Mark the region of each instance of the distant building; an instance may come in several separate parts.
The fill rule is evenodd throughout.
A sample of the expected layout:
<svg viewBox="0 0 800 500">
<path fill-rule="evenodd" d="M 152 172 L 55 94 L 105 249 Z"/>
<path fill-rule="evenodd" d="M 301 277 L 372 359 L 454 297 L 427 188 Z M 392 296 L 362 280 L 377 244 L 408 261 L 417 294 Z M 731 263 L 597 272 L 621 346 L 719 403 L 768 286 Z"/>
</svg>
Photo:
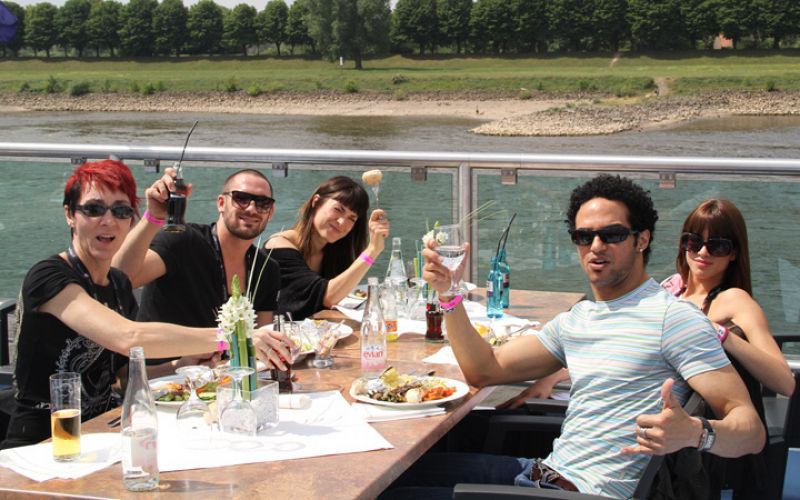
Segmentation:
<svg viewBox="0 0 800 500">
<path fill-rule="evenodd" d="M 732 39 L 726 38 L 723 34 L 719 34 L 718 36 L 714 38 L 713 45 L 714 50 L 726 49 L 733 49 L 734 47 Z"/>
</svg>

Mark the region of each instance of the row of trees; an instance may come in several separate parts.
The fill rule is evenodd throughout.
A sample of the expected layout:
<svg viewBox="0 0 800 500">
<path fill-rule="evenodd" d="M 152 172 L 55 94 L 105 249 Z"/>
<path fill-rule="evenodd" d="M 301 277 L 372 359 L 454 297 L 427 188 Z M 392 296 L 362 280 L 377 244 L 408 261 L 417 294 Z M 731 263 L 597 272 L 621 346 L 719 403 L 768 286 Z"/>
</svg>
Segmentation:
<svg viewBox="0 0 800 500">
<path fill-rule="evenodd" d="M 68 0 L 60 9 L 45 1 L 24 9 L 11 1 L 4 3 L 21 19 L 23 30 L 6 46 L 15 56 L 26 46 L 37 56 L 42 51 L 49 57 L 52 47 L 59 46 L 67 56 L 71 51 L 81 58 L 88 49 L 99 55 L 152 56 L 258 52 L 260 47 L 275 46 L 279 57 L 286 46 L 293 55 L 298 46 L 306 52 L 329 57 L 343 56 L 354 59 L 359 69 L 363 55 L 417 50 L 421 55 L 443 49 L 457 53 L 541 53 L 551 50 L 579 51 L 618 50 L 623 47 L 639 50 L 664 50 L 708 47 L 719 33 L 733 40 L 734 46 L 744 38 L 759 43 L 769 39 L 774 49 L 800 36 L 800 1 L 792 0 L 398 0 L 392 12 L 388 0 L 294 0 L 289 7 L 284 0 L 270 0 L 261 12 L 243 2 L 230 10 L 219 6 L 212 0 L 203 0 L 188 8 L 179 0 L 131 0 L 124 5 L 116 0 Z"/>
</svg>

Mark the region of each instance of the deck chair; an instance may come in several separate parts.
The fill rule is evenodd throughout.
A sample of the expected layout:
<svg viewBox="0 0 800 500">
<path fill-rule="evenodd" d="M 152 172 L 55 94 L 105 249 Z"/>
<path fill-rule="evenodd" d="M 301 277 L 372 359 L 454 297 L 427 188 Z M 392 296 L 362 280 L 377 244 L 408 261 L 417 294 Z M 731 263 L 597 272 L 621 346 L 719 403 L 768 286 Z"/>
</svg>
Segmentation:
<svg viewBox="0 0 800 500">
<path fill-rule="evenodd" d="M 608 497 L 590 494 L 514 486 L 498 485 L 464 484 L 455 485 L 453 498 L 457 500 L 490 500 L 499 498 L 506 499 L 571 499 L 578 500 L 607 499 Z M 654 480 L 664 461 L 664 456 L 653 456 L 646 467 L 633 495 L 633 499 L 644 499 L 648 498 Z M 560 429 L 562 418 L 557 416 L 545 415 L 543 416 L 527 416 L 531 424 L 528 430 L 535 431 L 546 426 L 546 422 L 557 423 Z M 703 402 L 702 398 L 696 393 L 692 393 L 683 408 L 690 414 L 695 413 Z M 523 420 L 526 416 L 518 417 L 510 417 L 514 429 L 522 429 Z"/>
</svg>

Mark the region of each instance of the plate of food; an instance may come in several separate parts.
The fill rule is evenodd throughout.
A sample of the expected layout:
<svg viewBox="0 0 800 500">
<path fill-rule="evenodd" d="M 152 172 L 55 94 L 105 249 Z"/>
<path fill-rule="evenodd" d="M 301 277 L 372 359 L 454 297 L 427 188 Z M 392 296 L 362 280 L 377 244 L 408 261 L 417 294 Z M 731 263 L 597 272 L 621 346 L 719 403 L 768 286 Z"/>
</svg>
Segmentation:
<svg viewBox="0 0 800 500">
<path fill-rule="evenodd" d="M 429 376 L 419 376 L 408 374 L 401 374 L 391 366 L 378 379 L 357 378 L 350 387 L 350 394 L 356 401 L 384 406 L 402 408 L 421 408 L 434 406 L 460 399 L 469 393 L 469 387 L 463 382 L 448 378 Z"/>
<path fill-rule="evenodd" d="M 366 289 L 356 288 L 354 291 L 347 295 L 348 298 L 356 300 L 366 300 L 368 295 L 367 291 Z"/>
<path fill-rule="evenodd" d="M 149 382 L 150 388 L 153 394 L 156 405 L 170 407 L 180 407 L 189 397 L 190 391 L 186 384 L 183 376 L 176 374 L 153 379 Z M 202 400 L 210 403 L 216 400 L 216 389 L 218 385 L 230 382 L 230 377 L 224 375 L 220 378 L 209 381 L 198 388 L 197 391 L 198 397 Z"/>
</svg>

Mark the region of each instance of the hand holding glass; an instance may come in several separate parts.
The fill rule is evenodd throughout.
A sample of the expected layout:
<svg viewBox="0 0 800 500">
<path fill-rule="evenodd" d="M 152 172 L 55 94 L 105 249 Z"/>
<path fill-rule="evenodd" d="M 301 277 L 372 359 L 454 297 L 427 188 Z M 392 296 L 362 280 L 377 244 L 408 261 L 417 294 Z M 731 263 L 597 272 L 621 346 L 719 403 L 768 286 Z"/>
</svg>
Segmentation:
<svg viewBox="0 0 800 500">
<path fill-rule="evenodd" d="M 81 428 L 81 379 L 79 373 L 69 372 L 61 372 L 50 376 L 51 429 L 53 458 L 57 461 L 72 461 L 80 458 L 81 448 L 80 444 Z"/>
<path fill-rule="evenodd" d="M 434 250 L 441 256 L 443 265 L 450 270 L 450 279 L 451 283 L 450 288 L 445 294 L 454 295 L 459 293 L 459 288 L 460 276 L 456 277 L 454 273 L 463 261 L 466 250 L 466 246 L 462 229 L 460 224 L 439 226 L 434 228 L 434 240 L 437 244 Z"/>
</svg>

